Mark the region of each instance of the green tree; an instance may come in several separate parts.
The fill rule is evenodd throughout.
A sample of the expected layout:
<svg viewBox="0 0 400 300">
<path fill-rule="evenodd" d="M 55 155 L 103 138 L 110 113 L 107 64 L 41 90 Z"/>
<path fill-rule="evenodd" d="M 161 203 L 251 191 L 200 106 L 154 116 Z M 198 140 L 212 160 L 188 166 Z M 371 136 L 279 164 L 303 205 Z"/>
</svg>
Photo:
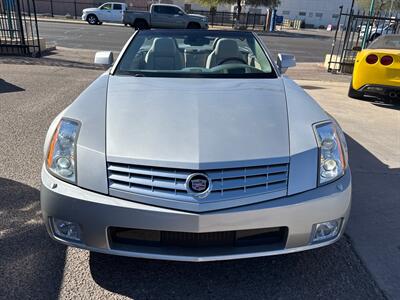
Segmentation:
<svg viewBox="0 0 400 300">
<path fill-rule="evenodd" d="M 400 0 L 375 0 L 375 5 L 374 10 L 377 12 L 393 10 L 396 11 L 396 10 L 400 10 Z M 371 4 L 371 0 L 357 0 L 357 2 L 360 8 L 367 10 L 369 10 Z"/>
<path fill-rule="evenodd" d="M 238 0 L 194 0 L 197 2 L 203 5 L 211 7 L 216 7 L 220 4 L 232 4 L 237 6 L 237 12 L 239 16 L 241 12 L 243 4 L 242 2 L 245 2 L 245 5 L 256 6 L 264 6 L 273 8 L 277 7 L 280 3 L 280 0 L 244 0 L 246 1 Z"/>
</svg>

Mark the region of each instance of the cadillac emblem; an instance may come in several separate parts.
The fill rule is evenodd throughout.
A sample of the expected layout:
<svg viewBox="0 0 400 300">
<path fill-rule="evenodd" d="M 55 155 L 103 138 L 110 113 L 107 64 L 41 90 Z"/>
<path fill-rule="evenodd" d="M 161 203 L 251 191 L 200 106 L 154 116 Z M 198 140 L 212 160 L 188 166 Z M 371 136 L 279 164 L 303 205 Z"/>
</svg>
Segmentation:
<svg viewBox="0 0 400 300">
<path fill-rule="evenodd" d="M 203 196 L 203 197 L 207 196 L 209 192 L 211 189 L 211 182 L 209 178 L 204 174 L 200 173 L 194 173 L 196 174 L 192 174 L 187 178 L 186 183 L 186 188 L 189 194 L 191 194 L 195 196 Z"/>
</svg>

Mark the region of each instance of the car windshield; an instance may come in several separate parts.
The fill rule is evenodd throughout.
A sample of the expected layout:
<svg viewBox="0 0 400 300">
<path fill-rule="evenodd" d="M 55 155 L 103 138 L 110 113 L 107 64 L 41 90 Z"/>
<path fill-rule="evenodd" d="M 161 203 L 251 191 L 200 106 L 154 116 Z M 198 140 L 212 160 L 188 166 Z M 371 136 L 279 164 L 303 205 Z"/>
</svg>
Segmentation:
<svg viewBox="0 0 400 300">
<path fill-rule="evenodd" d="M 400 50 L 400 34 L 398 35 L 388 35 L 382 36 L 371 43 L 368 49 L 389 49 Z"/>
<path fill-rule="evenodd" d="M 267 55 L 255 36 L 249 32 L 194 30 L 147 30 L 138 32 L 132 40 L 124 53 L 115 70 L 114 74 L 121 75 L 164 77 L 230 78 L 276 78 L 276 74 Z"/>
</svg>

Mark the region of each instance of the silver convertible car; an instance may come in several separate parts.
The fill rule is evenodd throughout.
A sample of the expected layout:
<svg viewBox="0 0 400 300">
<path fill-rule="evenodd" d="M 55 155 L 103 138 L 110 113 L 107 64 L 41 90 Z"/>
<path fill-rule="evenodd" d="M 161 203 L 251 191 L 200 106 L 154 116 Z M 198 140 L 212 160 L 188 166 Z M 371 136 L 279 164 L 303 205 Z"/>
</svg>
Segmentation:
<svg viewBox="0 0 400 300">
<path fill-rule="evenodd" d="M 348 219 L 351 203 L 351 180 L 345 137 L 337 122 L 295 83 L 283 75 L 287 68 L 295 65 L 295 57 L 281 53 L 275 62 L 257 35 L 249 32 L 195 30 L 147 30 L 134 33 L 115 62 L 109 52 L 96 53 L 95 62 L 113 66 L 89 86 L 75 101 L 56 117 L 49 129 L 44 146 L 45 156 L 42 172 L 41 205 L 44 220 L 51 238 L 67 245 L 110 254 L 145 258 L 199 262 L 273 255 L 313 249 L 334 243 L 342 235 Z"/>
</svg>

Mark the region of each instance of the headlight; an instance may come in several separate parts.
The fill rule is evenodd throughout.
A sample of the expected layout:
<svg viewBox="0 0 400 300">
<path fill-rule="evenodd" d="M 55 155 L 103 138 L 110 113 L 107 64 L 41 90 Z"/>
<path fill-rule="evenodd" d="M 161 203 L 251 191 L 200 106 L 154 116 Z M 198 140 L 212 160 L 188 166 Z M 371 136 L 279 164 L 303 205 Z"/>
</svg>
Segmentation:
<svg viewBox="0 0 400 300">
<path fill-rule="evenodd" d="M 62 119 L 58 125 L 50 143 L 46 163 L 48 170 L 56 176 L 68 181 L 72 183 L 76 183 L 76 143 L 80 125 L 78 121 L 67 119 Z"/>
<path fill-rule="evenodd" d="M 341 129 L 337 123 L 333 121 L 325 122 L 315 125 L 315 131 L 319 147 L 319 185 L 325 184 L 337 179 L 343 175 L 347 166 L 347 147 L 344 135 Z"/>
</svg>

